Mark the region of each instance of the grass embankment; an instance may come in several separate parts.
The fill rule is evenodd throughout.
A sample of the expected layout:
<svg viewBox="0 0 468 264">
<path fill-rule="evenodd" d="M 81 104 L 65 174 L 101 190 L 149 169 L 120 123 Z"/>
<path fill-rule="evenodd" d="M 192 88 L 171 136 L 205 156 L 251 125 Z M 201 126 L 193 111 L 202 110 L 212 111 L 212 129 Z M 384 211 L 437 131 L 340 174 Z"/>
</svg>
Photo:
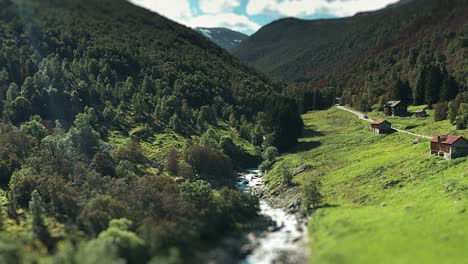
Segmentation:
<svg viewBox="0 0 468 264">
<path fill-rule="evenodd" d="M 429 140 L 423 140 L 418 144 L 413 144 L 414 137 L 399 133 L 384 136 L 372 134 L 367 128 L 368 124 L 358 120 L 353 114 L 333 108 L 329 110 L 309 113 L 303 116 L 305 124 L 304 136 L 297 147 L 292 153 L 282 156 L 276 165 L 282 164 L 291 170 L 303 164 L 309 164 L 317 168 L 298 176 L 293 180 L 300 185 L 310 177 L 321 177 L 323 185 L 320 190 L 324 197 L 323 202 L 326 206 L 317 210 L 311 217 L 309 228 L 313 263 L 463 263 L 468 257 L 466 246 L 468 242 L 468 187 L 468 158 L 449 161 L 429 155 Z M 272 183 L 276 180 L 274 170 L 267 176 Z"/>
</svg>

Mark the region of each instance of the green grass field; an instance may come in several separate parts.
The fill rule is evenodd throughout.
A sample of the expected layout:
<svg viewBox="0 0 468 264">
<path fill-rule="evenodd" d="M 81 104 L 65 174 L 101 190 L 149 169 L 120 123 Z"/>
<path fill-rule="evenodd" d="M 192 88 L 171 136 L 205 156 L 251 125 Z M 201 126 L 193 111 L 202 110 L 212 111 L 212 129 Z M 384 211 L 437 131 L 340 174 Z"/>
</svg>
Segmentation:
<svg viewBox="0 0 468 264">
<path fill-rule="evenodd" d="M 435 122 L 434 119 L 434 110 L 426 110 L 429 116 L 426 118 L 404 117 L 384 117 L 382 111 L 375 111 L 368 114 L 371 119 L 378 119 L 387 120 L 392 123 L 393 127 L 428 136 L 433 136 L 439 134 L 447 134 L 460 135 L 468 138 L 468 130 L 456 130 L 455 126 L 450 124 L 450 121 L 446 120 Z M 408 111 L 411 113 L 417 112 L 416 111 L 425 107 L 425 106 L 412 106 L 408 107 Z"/>
<path fill-rule="evenodd" d="M 317 210 L 311 217 L 309 226 L 312 263 L 466 263 L 468 256 L 468 173 L 468 157 L 449 161 L 429 155 L 429 140 L 423 140 L 418 144 L 413 144 L 414 137 L 398 133 L 383 136 L 372 134 L 367 128 L 368 124 L 359 120 L 350 113 L 333 108 L 329 110 L 309 113 L 303 116 L 305 124 L 304 136 L 295 150 L 281 157 L 276 166 L 282 164 L 291 170 L 303 164 L 314 165 L 316 169 L 297 176 L 294 180 L 299 185 L 309 177 L 321 177 L 323 185 L 321 191 L 324 197 L 325 207 Z M 424 131 L 435 124 L 430 120 L 422 121 L 418 129 Z M 275 178 L 274 171 L 265 176 L 274 182 Z"/>
</svg>

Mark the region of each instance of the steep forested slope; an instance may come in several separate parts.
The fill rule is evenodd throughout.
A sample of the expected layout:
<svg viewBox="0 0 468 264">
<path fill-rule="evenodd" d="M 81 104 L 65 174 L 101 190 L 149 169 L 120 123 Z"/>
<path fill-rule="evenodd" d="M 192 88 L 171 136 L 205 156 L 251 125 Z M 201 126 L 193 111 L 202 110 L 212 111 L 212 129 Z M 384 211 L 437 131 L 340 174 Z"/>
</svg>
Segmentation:
<svg viewBox="0 0 468 264">
<path fill-rule="evenodd" d="M 177 263 L 189 259 L 197 250 L 207 247 L 226 233 L 242 229 L 257 213 L 258 205 L 256 199 L 233 188 L 233 167 L 243 165 L 238 162 L 260 154 L 263 146 L 272 144 L 284 148 L 296 141 L 302 124 L 294 101 L 280 96 L 281 84 L 271 82 L 252 68 L 245 66 L 222 49 L 192 30 L 121 0 L 0 0 L 0 176 L 2 211 L 0 222 L 0 263 L 36 263 L 43 260 L 47 263 L 146 263 Z M 297 131 L 290 136 L 291 119 Z M 287 114 L 278 119 L 278 113 L 284 110 Z"/>
<path fill-rule="evenodd" d="M 221 47 L 230 50 L 236 47 L 245 40 L 248 36 L 240 32 L 235 31 L 225 28 L 203 28 L 199 27 L 199 28 L 194 29 L 201 33 L 206 37 L 214 42 Z"/>
<path fill-rule="evenodd" d="M 308 21 L 291 18 L 276 21 L 264 27 L 233 51 L 241 59 L 257 67 L 272 77 L 282 79 L 292 83 L 299 83 L 307 89 L 331 87 L 337 96 L 343 96 L 344 101 L 364 110 L 368 110 L 375 104 L 401 96 L 399 92 L 403 93 L 408 98 L 398 98 L 417 103 L 435 103 L 441 100 L 452 100 L 459 90 L 465 90 L 468 83 L 468 23 L 466 15 L 468 11 L 468 0 L 415 0 L 405 1 L 376 12 L 362 13 L 350 18 Z"/>
</svg>

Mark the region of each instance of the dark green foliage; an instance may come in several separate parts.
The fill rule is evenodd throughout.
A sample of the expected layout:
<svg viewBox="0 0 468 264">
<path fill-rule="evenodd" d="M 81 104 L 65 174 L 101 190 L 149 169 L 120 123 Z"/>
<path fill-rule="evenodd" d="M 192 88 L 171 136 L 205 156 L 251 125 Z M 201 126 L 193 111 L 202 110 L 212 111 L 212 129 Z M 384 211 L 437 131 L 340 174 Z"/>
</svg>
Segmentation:
<svg viewBox="0 0 468 264">
<path fill-rule="evenodd" d="M 100 141 L 100 134 L 96 131 L 92 125 L 92 117 L 88 114 L 81 113 L 77 115 L 77 116 L 73 124 L 73 126 L 68 133 L 70 137 L 71 142 L 76 150 L 80 153 L 89 157 L 93 157 L 99 147 Z"/>
<path fill-rule="evenodd" d="M 19 169 L 22 162 L 29 154 L 34 144 L 34 141 L 32 137 L 14 129 L 11 125 L 0 125 L 0 185 L 5 186 L 9 181 L 12 174 L 15 170 Z"/>
<path fill-rule="evenodd" d="M 169 174 L 173 175 L 177 175 L 179 170 L 179 155 L 176 149 L 175 148 L 171 148 L 168 153 L 166 158 L 165 169 Z"/>
<path fill-rule="evenodd" d="M 88 201 L 86 205 L 81 212 L 79 216 L 78 220 L 84 228 L 88 231 L 92 233 L 97 234 L 104 230 L 108 227 L 108 223 L 113 219 L 117 219 L 123 217 L 128 214 L 127 209 L 128 205 L 122 201 L 116 200 L 109 196 L 104 196 L 100 195 Z"/>
<path fill-rule="evenodd" d="M 41 141 L 47 134 L 47 130 L 41 123 L 42 119 L 38 115 L 31 117 L 31 119 L 27 122 L 21 125 L 20 130 L 22 133 L 27 134 L 33 137 L 39 141 Z"/>
<path fill-rule="evenodd" d="M 148 256 L 146 253 L 146 246 L 144 241 L 134 233 L 130 231 L 132 223 L 131 221 L 124 218 L 119 219 L 115 219 L 110 221 L 108 229 L 99 234 L 98 239 L 106 241 L 106 240 L 115 245 L 118 251 L 118 254 L 130 264 L 144 263 L 148 260 Z"/>
<path fill-rule="evenodd" d="M 92 161 L 91 166 L 95 170 L 102 175 L 109 176 L 116 176 L 115 162 L 110 153 L 106 151 L 100 151 L 95 154 Z"/>
<path fill-rule="evenodd" d="M 258 212 L 258 201 L 247 193 L 222 187 L 233 183 L 233 165 L 229 156 L 246 158 L 245 154 L 227 137 L 220 139 L 207 129 L 229 123 L 247 138 L 261 146 L 265 133 L 284 136 L 284 127 L 290 125 L 275 119 L 279 113 L 271 113 L 270 119 L 256 117 L 266 106 L 267 97 L 280 93 L 282 83 L 273 83 L 191 30 L 122 0 L 0 1 L 0 108 L 2 119 L 0 130 L 0 181 L 9 187 L 8 198 L 9 215 L 22 227 L 24 221 L 32 219 L 34 235 L 49 248 L 50 263 L 144 263 L 153 258 L 154 262 L 187 262 L 195 251 L 219 240 L 221 236 L 246 224 Z M 207 144 L 220 149 L 197 145 L 187 148 L 187 160 L 193 169 L 183 161 L 169 169 L 172 174 L 185 177 L 186 182 L 179 186 L 179 180 L 156 173 L 163 161 L 153 158 L 164 153 L 147 153 L 146 143 L 154 141 L 155 134 L 170 130 L 187 137 L 205 135 Z M 11 248 L 0 247 L 0 259 L 4 257 L 8 263 L 28 263 L 22 255 L 46 254 L 27 238 L 27 254 L 13 242 Z M 299 115 L 291 100 L 279 101 L 281 105 L 275 111 L 287 110 L 288 116 Z M 128 141 L 115 143 L 111 138 L 115 132 L 128 137 Z M 190 182 L 202 178 L 216 184 L 216 189 L 205 183 Z M 39 257 L 30 263 L 43 260 Z"/>
<path fill-rule="evenodd" d="M 38 192 L 34 190 L 31 195 L 31 200 L 29 203 L 29 209 L 31 213 L 32 217 L 32 226 L 33 238 L 38 240 L 42 242 L 47 245 L 51 243 L 50 239 L 51 239 L 48 229 L 44 222 L 44 216 L 45 210 L 43 202 Z"/>
<path fill-rule="evenodd" d="M 314 209 L 319 205 L 323 198 L 320 192 L 321 184 L 322 186 L 320 179 L 317 177 L 310 177 L 306 179 L 306 180 L 301 186 L 302 206 L 305 211 L 309 211 L 310 209 Z"/>
<path fill-rule="evenodd" d="M 229 181 L 233 179 L 233 168 L 232 163 L 230 158 L 222 152 L 218 150 L 209 147 L 197 145 L 193 145 L 187 149 L 186 158 L 188 163 L 192 166 L 194 170 L 204 178 L 223 182 L 224 181 Z"/>
<path fill-rule="evenodd" d="M 293 177 L 291 172 L 290 172 L 288 168 L 287 168 L 282 164 L 280 164 L 276 169 L 276 173 L 277 173 L 282 185 L 286 187 L 292 185 L 292 181 Z"/>
<path fill-rule="evenodd" d="M 302 132 L 303 124 L 296 102 L 292 99 L 281 96 L 272 96 L 267 101 L 265 115 L 269 131 L 273 134 L 273 145 L 277 147 L 278 149 L 283 150 L 297 143 L 297 140 Z"/>
<path fill-rule="evenodd" d="M 270 146 L 265 149 L 265 150 L 262 154 L 263 161 L 260 165 L 259 169 L 263 172 L 270 170 L 270 169 L 274 164 L 275 160 L 279 153 L 277 148 Z"/>
<path fill-rule="evenodd" d="M 468 127 L 468 92 L 463 92 L 458 94 L 456 98 L 448 104 L 448 117 L 450 121 L 456 125 L 458 129 L 464 129 Z"/>
<path fill-rule="evenodd" d="M 440 102 L 435 105 L 434 120 L 437 121 L 446 120 L 447 118 L 448 106 L 447 102 Z"/>
</svg>

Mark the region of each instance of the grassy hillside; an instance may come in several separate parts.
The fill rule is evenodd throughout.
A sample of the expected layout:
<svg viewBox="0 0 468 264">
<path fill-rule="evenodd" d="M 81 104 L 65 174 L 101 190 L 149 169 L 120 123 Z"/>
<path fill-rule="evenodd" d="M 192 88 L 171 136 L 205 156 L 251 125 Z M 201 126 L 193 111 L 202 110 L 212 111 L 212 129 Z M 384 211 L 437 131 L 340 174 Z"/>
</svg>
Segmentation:
<svg viewBox="0 0 468 264">
<path fill-rule="evenodd" d="M 413 144 L 414 137 L 398 133 L 387 135 L 374 135 L 367 129 L 368 123 L 359 120 L 352 114 L 333 108 L 326 111 L 311 112 L 303 116 L 306 127 L 305 134 L 296 150 L 281 157 L 272 171 L 267 174 L 271 187 L 275 188 L 280 180 L 277 171 L 282 165 L 291 170 L 303 164 L 312 165 L 315 169 L 296 176 L 293 181 L 301 187 L 312 179 L 320 179 L 322 183 L 320 190 L 323 196 L 322 206 L 312 214 L 309 222 L 312 256 L 311 263 L 463 263 L 467 256 L 465 248 L 468 235 L 466 206 L 468 199 L 468 157 L 449 161 L 429 155 L 429 140 L 423 140 L 417 144 Z"/>
<path fill-rule="evenodd" d="M 433 109 L 426 110 L 428 117 L 426 118 L 402 117 L 394 116 L 390 117 L 384 116 L 382 111 L 373 111 L 368 114 L 369 118 L 376 120 L 376 119 L 387 120 L 392 123 L 392 126 L 396 128 L 405 130 L 419 134 L 423 135 L 432 136 L 439 134 L 461 135 L 468 138 L 468 130 L 465 129 L 461 130 L 457 129 L 447 120 L 438 121 L 434 121 L 435 110 Z M 420 109 L 422 109 L 427 106 L 410 106 L 407 110 L 411 113 L 413 113 Z"/>
</svg>

